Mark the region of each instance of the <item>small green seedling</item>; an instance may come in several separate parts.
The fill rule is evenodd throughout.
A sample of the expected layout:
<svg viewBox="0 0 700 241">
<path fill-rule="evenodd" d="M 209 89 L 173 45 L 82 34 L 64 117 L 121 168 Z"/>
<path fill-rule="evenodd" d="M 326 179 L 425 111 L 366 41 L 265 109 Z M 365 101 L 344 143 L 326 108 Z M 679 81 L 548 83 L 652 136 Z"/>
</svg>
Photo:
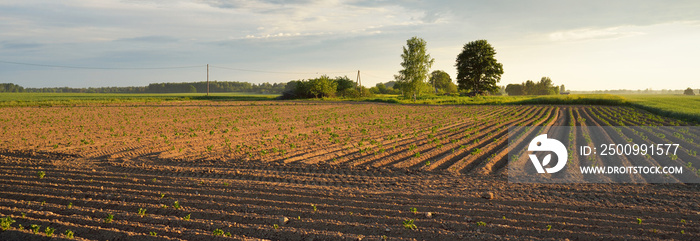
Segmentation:
<svg viewBox="0 0 700 241">
<path fill-rule="evenodd" d="M 43 171 L 38 171 L 36 175 L 39 179 L 40 179 L 44 178 L 45 174 L 45 172 Z"/>
<path fill-rule="evenodd" d="M 182 208 L 181 207 L 179 203 L 179 201 L 174 201 L 173 208 L 178 209 Z"/>
<path fill-rule="evenodd" d="M 11 217 L 6 217 L 4 218 L 0 218 L 0 228 L 3 230 L 5 230 L 9 229 L 12 224 L 15 223 L 15 219 L 14 221 Z"/>
<path fill-rule="evenodd" d="M 680 231 L 681 234 L 685 234 L 685 231 L 683 230 Z"/>
<path fill-rule="evenodd" d="M 486 222 L 480 221 L 476 223 L 478 227 L 479 226 L 485 226 L 488 224 L 484 223 Z"/>
<path fill-rule="evenodd" d="M 39 225 L 34 224 L 30 225 L 30 228 L 34 234 L 37 234 L 38 233 L 41 226 Z"/>
<path fill-rule="evenodd" d="M 189 221 L 191 218 L 191 214 L 192 213 L 188 214 L 182 218 L 186 221 Z"/>
<path fill-rule="evenodd" d="M 222 236 L 224 233 L 224 231 L 220 229 L 218 229 L 218 228 L 214 230 L 213 233 L 214 236 Z"/>
<path fill-rule="evenodd" d="M 279 229 L 279 225 L 277 224 L 273 224 L 273 228 L 275 229 Z"/>
<path fill-rule="evenodd" d="M 418 213 L 417 212 L 417 208 L 413 207 L 408 210 L 414 214 Z"/>
<path fill-rule="evenodd" d="M 153 237 L 157 236 L 157 232 L 151 231 L 149 233 L 150 236 L 155 236 Z"/>
<path fill-rule="evenodd" d="M 67 206 L 68 209 L 71 209 L 73 205 L 72 202 L 69 202 L 69 204 Z"/>
<path fill-rule="evenodd" d="M 233 235 L 229 232 L 227 232 L 223 234 L 225 235 L 223 236 L 227 237 L 231 237 Z"/>
<path fill-rule="evenodd" d="M 642 224 L 642 219 L 638 218 L 636 219 L 638 224 Z"/>
<path fill-rule="evenodd" d="M 105 223 L 111 223 L 113 220 L 114 216 L 111 214 L 107 214 L 107 216 L 104 220 Z"/>
<path fill-rule="evenodd" d="M 552 227 L 551 225 L 547 225 L 547 231 L 550 231 Z"/>
<path fill-rule="evenodd" d="M 67 237 L 65 238 L 72 239 L 74 238 L 74 232 L 70 230 L 66 230 L 64 233 L 64 235 Z"/>
<path fill-rule="evenodd" d="M 165 194 L 164 193 L 160 193 L 160 197 L 161 199 L 164 198 Z"/>
<path fill-rule="evenodd" d="M 144 208 L 139 208 L 138 211 L 138 215 L 142 217 L 146 216 L 147 215 L 146 213 L 146 209 Z"/>
<path fill-rule="evenodd" d="M 55 229 L 50 227 L 46 227 L 45 232 L 46 236 L 48 237 L 52 237 L 55 230 Z"/>
<path fill-rule="evenodd" d="M 414 224 L 414 220 L 412 219 L 407 220 L 403 221 L 403 224 L 404 228 L 412 230 L 416 230 L 417 228 L 418 227 Z"/>
<path fill-rule="evenodd" d="M 313 204 L 311 204 L 311 208 L 312 207 L 314 212 L 318 211 L 317 210 L 317 206 Z"/>
</svg>

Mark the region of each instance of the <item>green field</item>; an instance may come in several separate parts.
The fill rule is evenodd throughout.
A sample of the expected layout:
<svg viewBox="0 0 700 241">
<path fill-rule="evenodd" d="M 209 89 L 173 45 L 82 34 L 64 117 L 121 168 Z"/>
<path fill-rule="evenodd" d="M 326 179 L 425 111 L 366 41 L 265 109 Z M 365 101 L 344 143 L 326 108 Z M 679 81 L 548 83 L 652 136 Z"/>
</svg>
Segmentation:
<svg viewBox="0 0 700 241">
<path fill-rule="evenodd" d="M 658 114 L 679 119 L 691 120 L 700 123 L 700 95 L 691 96 L 681 95 L 622 95 L 630 105 Z"/>
<path fill-rule="evenodd" d="M 600 105 L 633 106 L 657 114 L 678 119 L 692 121 L 700 123 L 700 96 L 670 95 L 621 95 L 599 94 L 576 94 L 572 95 L 532 96 L 489 96 L 467 97 L 437 96 L 430 96 L 419 98 L 415 102 L 411 99 L 401 97 L 394 95 L 385 95 L 367 98 L 357 99 L 349 99 L 352 101 L 364 101 L 409 104 L 457 105 L 499 105 L 503 104 L 512 105 L 544 104 L 555 105 Z M 329 100 L 344 100 L 346 99 L 330 98 Z"/>
</svg>

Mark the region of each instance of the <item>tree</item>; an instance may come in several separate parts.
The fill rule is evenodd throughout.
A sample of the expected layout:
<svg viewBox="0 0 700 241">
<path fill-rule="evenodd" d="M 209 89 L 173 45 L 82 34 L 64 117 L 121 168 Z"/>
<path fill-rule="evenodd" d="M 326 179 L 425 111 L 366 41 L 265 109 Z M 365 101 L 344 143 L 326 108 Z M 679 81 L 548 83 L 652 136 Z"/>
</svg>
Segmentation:
<svg viewBox="0 0 700 241">
<path fill-rule="evenodd" d="M 318 78 L 308 80 L 309 87 L 308 89 L 310 94 L 314 96 L 314 98 L 323 97 L 330 97 L 334 96 L 337 90 L 337 81 L 331 80 L 328 76 L 324 75 Z"/>
<path fill-rule="evenodd" d="M 191 93 L 196 93 L 197 91 L 196 87 L 192 85 L 189 85 L 188 89 L 189 88 L 188 92 Z"/>
<path fill-rule="evenodd" d="M 413 96 L 414 98 L 422 92 L 427 87 L 426 80 L 430 69 L 435 60 L 426 52 L 426 41 L 417 37 L 413 37 L 407 41 L 407 47 L 403 47 L 403 53 L 401 56 L 403 60 L 401 65 L 404 69 L 400 70 L 398 75 L 394 76 L 401 88 L 405 97 L 409 97 Z"/>
<path fill-rule="evenodd" d="M 388 93 L 388 90 L 386 86 L 382 83 L 378 83 L 377 85 L 376 83 L 376 87 L 378 91 L 378 93 L 384 94 Z"/>
<path fill-rule="evenodd" d="M 444 71 L 440 70 L 436 70 L 431 73 L 430 77 L 429 82 L 434 88 L 435 89 L 435 93 L 453 93 L 457 92 L 457 88 L 455 84 L 453 83 L 449 74 Z"/>
<path fill-rule="evenodd" d="M 553 85 L 551 78 L 547 77 L 542 77 L 540 81 L 535 85 L 535 91 L 528 94 L 535 95 L 552 95 L 559 94 L 559 87 Z"/>
<path fill-rule="evenodd" d="M 455 66 L 457 69 L 457 81 L 459 90 L 472 91 L 479 92 L 484 91 L 488 91 L 492 92 L 498 90 L 497 84 L 500 80 L 503 70 L 502 64 L 497 62 L 495 58 L 496 50 L 485 40 L 477 40 L 465 44 L 462 51 L 457 57 Z"/>
<path fill-rule="evenodd" d="M 523 85 L 517 84 L 508 84 L 505 89 L 505 91 L 508 95 L 513 96 L 520 95 L 524 95 L 525 93 L 523 89 Z"/>
<path fill-rule="evenodd" d="M 684 95 L 695 95 L 693 89 L 692 90 L 689 86 L 684 92 Z"/>
<path fill-rule="evenodd" d="M 348 78 L 347 76 L 342 76 L 344 77 L 337 77 L 333 80 L 337 83 L 337 92 L 340 92 L 348 89 L 352 89 L 356 87 L 356 83 Z"/>
<path fill-rule="evenodd" d="M 523 85 L 523 91 L 525 95 L 534 95 L 534 94 L 536 91 L 536 84 L 531 80 L 527 80 Z"/>
</svg>

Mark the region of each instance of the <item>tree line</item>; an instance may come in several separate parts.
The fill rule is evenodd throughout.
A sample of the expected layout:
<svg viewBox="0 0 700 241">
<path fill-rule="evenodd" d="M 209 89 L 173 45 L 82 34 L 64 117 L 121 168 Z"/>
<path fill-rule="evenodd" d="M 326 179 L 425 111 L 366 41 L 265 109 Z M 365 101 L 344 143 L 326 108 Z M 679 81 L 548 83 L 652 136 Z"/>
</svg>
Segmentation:
<svg viewBox="0 0 700 241">
<path fill-rule="evenodd" d="M 218 92 L 243 92 L 265 94 L 281 94 L 285 89 L 286 83 L 276 83 L 272 84 L 268 83 L 254 84 L 246 82 L 228 81 L 211 81 L 209 84 L 209 92 L 215 93 Z M 176 83 L 153 83 L 148 85 L 145 90 L 146 93 L 207 93 L 207 81 L 200 81 L 202 82 Z"/>
<path fill-rule="evenodd" d="M 207 81 L 201 81 L 199 82 L 169 83 L 153 83 L 146 86 L 116 87 L 79 88 L 63 87 L 27 88 L 11 83 L 6 83 L 0 84 L 0 92 L 26 92 L 49 93 L 207 93 Z M 276 83 L 272 84 L 268 83 L 254 84 L 246 82 L 226 81 L 213 81 L 209 83 L 209 92 L 215 93 L 218 92 L 241 92 L 267 94 L 281 94 L 285 89 L 286 83 Z"/>
<path fill-rule="evenodd" d="M 0 92 L 25 92 L 25 91 L 24 87 L 15 84 L 9 83 L 0 83 Z"/>
<path fill-rule="evenodd" d="M 555 95 L 565 91 L 564 85 L 558 86 L 553 85 L 552 80 L 548 77 L 542 77 L 540 81 L 535 83 L 531 80 L 527 80 L 521 84 L 508 84 L 505 88 L 505 92 L 509 95 L 515 96 L 516 95 Z"/>
</svg>

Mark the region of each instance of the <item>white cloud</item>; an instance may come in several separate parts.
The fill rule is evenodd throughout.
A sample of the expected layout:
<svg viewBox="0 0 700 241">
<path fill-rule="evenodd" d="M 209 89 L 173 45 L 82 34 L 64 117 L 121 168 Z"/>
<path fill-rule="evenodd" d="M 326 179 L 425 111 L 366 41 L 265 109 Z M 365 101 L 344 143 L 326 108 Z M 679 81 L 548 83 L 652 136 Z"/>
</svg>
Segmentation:
<svg viewBox="0 0 700 241">
<path fill-rule="evenodd" d="M 617 26 L 619 27 L 601 28 L 587 28 L 570 30 L 553 32 L 548 35 L 550 40 L 555 41 L 582 41 L 591 40 L 614 39 L 635 36 L 644 34 L 645 33 L 640 31 L 640 27 L 632 26 Z"/>
</svg>

